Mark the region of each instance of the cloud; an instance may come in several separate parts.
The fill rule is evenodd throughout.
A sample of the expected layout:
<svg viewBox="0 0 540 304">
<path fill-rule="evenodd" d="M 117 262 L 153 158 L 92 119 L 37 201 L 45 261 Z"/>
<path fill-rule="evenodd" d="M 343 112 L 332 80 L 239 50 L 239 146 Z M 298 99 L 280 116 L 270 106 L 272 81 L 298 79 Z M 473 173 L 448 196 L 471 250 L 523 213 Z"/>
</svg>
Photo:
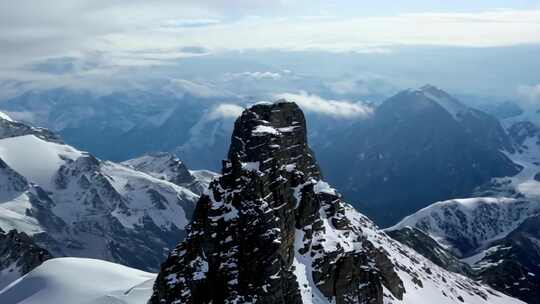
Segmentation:
<svg viewBox="0 0 540 304">
<path fill-rule="evenodd" d="M 220 104 L 212 109 L 206 117 L 207 120 L 211 121 L 221 119 L 234 119 L 240 116 L 244 109 L 244 108 L 238 105 L 234 104 L 230 104 L 224 103 L 225 104 Z"/>
<path fill-rule="evenodd" d="M 366 105 L 358 102 L 354 102 L 339 100 L 328 100 L 316 95 L 315 95 L 302 91 L 298 93 L 283 93 L 275 95 L 279 99 L 285 99 L 296 103 L 305 111 L 342 118 L 365 118 L 369 116 L 373 113 L 373 109 Z"/>
<path fill-rule="evenodd" d="M 220 91 L 213 87 L 208 84 L 203 84 L 188 80 L 184 79 L 175 79 L 170 82 L 173 84 L 173 89 L 177 93 L 184 94 L 186 93 L 196 97 L 209 98 L 224 96 L 224 92 Z"/>
<path fill-rule="evenodd" d="M 353 96 L 357 97 L 362 96 L 390 96 L 394 94 L 399 90 L 390 78 L 375 73 L 361 72 L 350 76 L 352 75 L 344 75 L 335 80 L 327 81 L 324 84 L 330 91 L 338 95 L 345 96 Z"/>
<path fill-rule="evenodd" d="M 467 13 L 459 12 L 434 13 L 430 12 L 397 14 L 378 4 L 380 11 L 370 16 L 354 14 L 364 6 L 352 1 L 344 1 L 331 5 L 324 1 L 203 0 L 126 1 L 89 0 L 71 1 L 67 0 L 47 1 L 20 0 L 16 4 L 12 1 L 0 1 L 0 55 L 2 67 L 26 64 L 30 61 L 52 57 L 66 57 L 79 56 L 88 52 L 104 52 L 112 60 L 136 65 L 150 61 L 144 51 L 157 50 L 162 54 L 154 54 L 151 64 L 178 56 L 178 51 L 185 47 L 196 46 L 213 51 L 257 49 L 347 51 L 366 53 L 383 53 L 391 51 L 395 45 L 431 45 L 480 47 L 540 43 L 540 9 L 519 10 L 505 9 L 480 11 Z"/>
<path fill-rule="evenodd" d="M 517 93 L 520 98 L 518 100 L 518 104 L 525 110 L 530 110 L 537 111 L 540 107 L 540 84 L 530 86 L 532 85 L 520 85 L 517 89 Z"/>
<path fill-rule="evenodd" d="M 179 27 L 179 28 L 184 27 L 202 27 L 206 26 L 213 25 L 220 23 L 221 21 L 217 19 L 195 19 L 189 20 L 183 19 L 181 20 L 173 20 L 169 21 L 162 25 L 162 26 L 166 28 L 168 27 L 172 28 Z"/>
<path fill-rule="evenodd" d="M 241 78 L 250 78 L 256 80 L 270 79 L 273 80 L 281 79 L 282 77 L 283 76 L 279 73 L 271 72 L 270 71 L 262 72 L 257 71 L 255 72 L 251 72 L 231 73 L 227 73 L 225 76 L 226 80 L 231 80 Z"/>
</svg>

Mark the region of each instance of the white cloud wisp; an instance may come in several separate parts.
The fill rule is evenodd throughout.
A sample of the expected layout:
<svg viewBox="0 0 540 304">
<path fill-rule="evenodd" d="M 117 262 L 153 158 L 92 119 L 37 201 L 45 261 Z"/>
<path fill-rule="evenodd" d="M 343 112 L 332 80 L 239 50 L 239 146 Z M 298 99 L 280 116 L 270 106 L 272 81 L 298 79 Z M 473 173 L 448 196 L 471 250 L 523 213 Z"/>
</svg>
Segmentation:
<svg viewBox="0 0 540 304">
<path fill-rule="evenodd" d="M 358 102 L 354 102 L 339 100 L 328 100 L 316 95 L 310 94 L 304 91 L 297 93 L 285 93 L 277 94 L 276 98 L 294 102 L 296 103 L 305 111 L 326 115 L 339 118 L 347 118 L 352 119 L 365 118 L 369 116 L 373 113 L 373 109 L 366 105 Z"/>
</svg>

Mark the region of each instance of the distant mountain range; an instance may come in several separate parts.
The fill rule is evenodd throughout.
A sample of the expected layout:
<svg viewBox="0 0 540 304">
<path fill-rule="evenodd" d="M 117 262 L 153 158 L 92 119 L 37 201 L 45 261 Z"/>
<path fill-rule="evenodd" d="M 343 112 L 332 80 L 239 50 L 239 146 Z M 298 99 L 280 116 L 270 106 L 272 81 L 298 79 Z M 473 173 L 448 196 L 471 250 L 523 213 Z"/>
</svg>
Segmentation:
<svg viewBox="0 0 540 304">
<path fill-rule="evenodd" d="M 355 206 L 373 218 L 379 225 L 388 226 L 394 224 L 402 218 L 436 201 L 459 197 L 466 197 L 493 178 L 514 175 L 520 170 L 503 152 L 513 153 L 515 146 L 497 119 L 489 114 L 468 107 L 440 89 L 430 85 L 417 89 L 406 90 L 386 100 L 376 107 L 374 115 L 366 119 L 350 120 L 312 115 L 307 118 L 312 146 L 325 169 L 323 173 L 328 180 L 337 185 Z M 46 91 L 32 91 L 4 102 L 1 107 L 23 118 L 30 118 L 35 124 L 46 126 L 57 132 L 69 143 L 81 149 L 90 151 L 99 158 L 121 161 L 156 151 L 168 151 L 176 154 L 193 167 L 215 170 L 226 155 L 227 146 L 233 127 L 234 115 L 221 116 L 213 112 L 223 99 L 185 94 L 178 96 L 171 93 L 154 93 L 142 91 L 95 96 L 85 92 L 57 89 Z M 507 105 L 489 109 L 500 117 L 516 115 L 514 107 Z"/>
<path fill-rule="evenodd" d="M 252 105 L 236 120 L 229 150 L 221 175 L 208 171 L 190 171 L 178 157 L 169 153 L 151 153 L 119 163 L 101 160 L 66 144 L 54 133 L 15 121 L 2 113 L 0 117 L 0 198 L 0 227 L 4 231 L 0 236 L 0 282 L 8 287 L 0 291 L 0 299 L 41 301 L 25 291 L 34 278 L 47 283 L 40 287 L 48 293 L 42 300 L 52 302 L 61 292 L 72 298 L 91 297 L 96 304 L 111 300 L 126 304 L 151 297 L 150 303 L 180 301 L 197 304 L 226 298 L 243 302 L 259 299 L 269 303 L 344 303 L 363 301 L 370 303 L 522 303 L 495 290 L 526 300 L 535 297 L 536 256 L 526 250 L 534 247 L 537 204 L 531 199 L 535 194 L 534 187 L 529 187 L 534 163 L 535 150 L 527 144 L 535 133 L 534 128 L 514 132 L 524 137 L 521 146 L 488 116 L 447 99 L 433 104 L 434 94 L 439 98 L 448 97 L 433 87 L 399 93 L 395 101 L 407 114 L 408 96 L 413 95 L 413 117 L 425 109 L 438 115 L 452 139 L 457 138 L 483 152 L 494 154 L 485 161 L 502 161 L 502 168 L 513 172 L 497 178 L 482 175 L 482 187 L 471 187 L 478 191 L 504 194 L 508 196 L 439 203 L 420 211 L 385 232 L 343 200 L 342 196 L 325 181 L 313 153 L 307 143 L 307 126 L 302 111 L 293 103 L 284 101 Z M 93 278 L 104 282 L 86 290 L 71 286 L 70 279 L 74 271 L 95 268 Z M 99 261 L 79 259 L 49 259 L 62 256 L 93 257 L 152 271 L 164 259 L 158 276 Z M 473 132 L 495 131 L 488 137 L 474 141 L 460 130 L 464 126 Z M 376 114 L 389 119 L 382 103 Z M 336 149 L 343 139 L 333 137 Z M 378 125 L 370 120 L 361 126 Z M 397 208 L 402 201 L 384 208 Z M 506 286 L 518 279 L 519 285 Z M 512 266 L 516 271 L 500 270 Z"/>
</svg>

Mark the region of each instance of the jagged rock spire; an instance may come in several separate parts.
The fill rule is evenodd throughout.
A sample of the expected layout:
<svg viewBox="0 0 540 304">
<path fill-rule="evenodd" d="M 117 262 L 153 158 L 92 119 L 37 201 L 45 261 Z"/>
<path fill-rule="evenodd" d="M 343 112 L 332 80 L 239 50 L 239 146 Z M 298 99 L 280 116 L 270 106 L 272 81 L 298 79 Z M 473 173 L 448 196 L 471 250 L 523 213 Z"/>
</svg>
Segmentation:
<svg viewBox="0 0 540 304">
<path fill-rule="evenodd" d="M 403 291 L 401 282 L 386 257 L 367 242 L 362 234 L 351 226 L 345 215 L 344 206 L 338 194 L 320 179 L 320 171 L 307 144 L 305 118 L 296 104 L 284 101 L 279 101 L 273 104 L 257 104 L 246 110 L 236 122 L 228 159 L 223 164 L 222 176 L 211 184 L 207 195 L 202 196 L 197 205 L 186 241 L 177 246 L 163 265 L 150 303 L 302 303 L 304 298 L 318 293 L 323 301 L 333 298 L 339 303 L 382 303 L 382 284 L 387 283 L 387 288 L 400 298 Z"/>
<path fill-rule="evenodd" d="M 233 162 L 237 161 L 254 166 L 258 165 L 261 172 L 267 172 L 289 165 L 309 176 L 316 178 L 320 178 L 320 171 L 312 152 L 308 147 L 306 122 L 302 110 L 294 103 L 280 100 L 273 104 L 263 103 L 257 104 L 246 110 L 235 123 L 235 127 L 232 135 L 230 148 L 228 154 L 229 160 Z M 229 166 L 226 160 L 225 165 Z"/>
<path fill-rule="evenodd" d="M 198 201 L 186 239 L 175 248 L 163 264 L 156 280 L 149 304 L 206 304 L 251 303 L 274 304 L 354 304 L 358 303 L 369 304 L 398 303 L 402 304 L 443 303 L 507 304 L 517 302 L 462 276 L 443 270 L 410 249 L 393 240 L 380 230 L 367 218 L 342 201 L 340 195 L 321 179 L 319 169 L 307 144 L 305 120 L 301 111 L 294 103 L 279 101 L 275 103 L 257 104 L 245 110 L 236 122 L 228 159 L 223 162 L 222 176 L 211 183 L 207 193 Z"/>
</svg>

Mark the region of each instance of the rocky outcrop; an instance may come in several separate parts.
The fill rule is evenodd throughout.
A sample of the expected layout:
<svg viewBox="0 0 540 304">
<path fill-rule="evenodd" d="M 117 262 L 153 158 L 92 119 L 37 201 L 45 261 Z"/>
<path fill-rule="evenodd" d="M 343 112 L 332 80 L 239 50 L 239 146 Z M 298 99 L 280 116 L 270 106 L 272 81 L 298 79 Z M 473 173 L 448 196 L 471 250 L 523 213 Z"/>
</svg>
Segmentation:
<svg viewBox="0 0 540 304">
<path fill-rule="evenodd" d="M 33 127 L 26 124 L 10 120 L 0 118 L 0 139 L 20 136 L 29 135 L 33 135 L 37 137 L 51 142 L 62 143 L 62 141 L 60 137 L 44 128 Z"/>
<path fill-rule="evenodd" d="M 163 264 L 155 284 L 150 304 L 181 303 L 189 304 L 208 303 L 360 303 L 380 304 L 385 303 L 419 303 L 412 300 L 422 298 L 418 293 L 430 290 L 432 303 L 442 300 L 458 303 L 469 296 L 471 303 L 482 303 L 504 297 L 465 278 L 446 272 L 379 231 L 370 220 L 359 214 L 343 201 L 338 193 L 321 179 L 321 172 L 307 144 L 305 118 L 297 105 L 282 100 L 272 104 L 257 104 L 246 110 L 236 122 L 227 161 L 223 161 L 222 176 L 211 183 L 207 193 L 198 201 L 186 239 L 175 248 Z"/>
<path fill-rule="evenodd" d="M 13 230 L 6 232 L 0 229 L 0 290 L 9 283 L 31 271 L 46 260 L 52 258 L 51 254 L 46 250 L 37 246 L 27 234 Z"/>
<path fill-rule="evenodd" d="M 28 190 L 29 186 L 28 181 L 21 175 L 8 166 L 0 157 L 0 192 L 7 196 L 13 193 L 17 193 Z"/>
</svg>

